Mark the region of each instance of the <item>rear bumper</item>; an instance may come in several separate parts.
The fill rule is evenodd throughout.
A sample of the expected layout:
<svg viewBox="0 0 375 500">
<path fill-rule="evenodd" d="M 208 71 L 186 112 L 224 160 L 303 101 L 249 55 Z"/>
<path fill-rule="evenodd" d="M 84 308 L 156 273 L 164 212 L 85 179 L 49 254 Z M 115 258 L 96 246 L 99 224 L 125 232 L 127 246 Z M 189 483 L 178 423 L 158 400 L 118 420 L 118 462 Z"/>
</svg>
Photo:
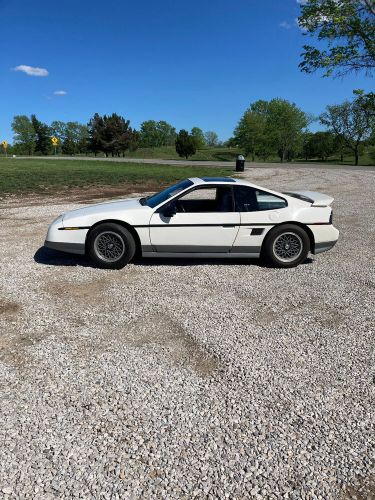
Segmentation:
<svg viewBox="0 0 375 500">
<path fill-rule="evenodd" d="M 83 255 L 85 254 L 85 245 L 80 243 L 55 242 L 54 242 L 46 240 L 45 239 L 44 246 L 51 249 L 60 251 L 68 253 Z"/>
<path fill-rule="evenodd" d="M 332 225 L 329 224 L 325 225 L 310 225 L 308 226 L 311 230 L 314 236 L 314 243 L 315 241 L 313 252 L 314 254 L 318 254 L 329 250 L 333 248 L 337 242 L 339 237 L 339 231 Z"/>
<path fill-rule="evenodd" d="M 315 243 L 315 249 L 314 254 L 318 254 L 329 250 L 333 248 L 337 242 L 337 240 L 333 241 L 325 242 L 318 243 Z"/>
</svg>

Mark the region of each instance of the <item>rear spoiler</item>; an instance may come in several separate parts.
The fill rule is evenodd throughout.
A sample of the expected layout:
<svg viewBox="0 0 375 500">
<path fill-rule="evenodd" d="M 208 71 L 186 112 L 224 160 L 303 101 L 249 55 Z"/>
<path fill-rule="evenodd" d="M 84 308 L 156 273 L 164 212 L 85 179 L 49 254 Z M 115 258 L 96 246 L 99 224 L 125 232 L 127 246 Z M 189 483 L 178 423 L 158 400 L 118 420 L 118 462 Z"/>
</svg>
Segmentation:
<svg viewBox="0 0 375 500">
<path fill-rule="evenodd" d="M 326 207 L 331 205 L 334 200 L 334 198 L 328 195 L 322 193 L 311 191 L 295 191 L 291 192 L 283 192 L 288 196 L 290 196 L 312 204 L 310 206 L 317 207 Z"/>
</svg>

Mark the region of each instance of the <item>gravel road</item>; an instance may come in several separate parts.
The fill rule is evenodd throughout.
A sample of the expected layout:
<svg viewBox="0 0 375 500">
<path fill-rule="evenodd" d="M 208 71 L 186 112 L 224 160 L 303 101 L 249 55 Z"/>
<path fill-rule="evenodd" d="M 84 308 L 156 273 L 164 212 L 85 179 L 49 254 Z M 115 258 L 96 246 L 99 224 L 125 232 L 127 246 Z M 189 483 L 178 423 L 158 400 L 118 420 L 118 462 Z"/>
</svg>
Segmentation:
<svg viewBox="0 0 375 500">
<path fill-rule="evenodd" d="M 312 258 L 296 269 L 284 270 L 262 267 L 259 262 L 141 260 L 118 272 L 94 269 L 88 260 L 41 249 L 48 223 L 60 213 L 78 205 L 67 201 L 14 199 L 0 210 L 0 499 L 100 498 L 107 499 L 167 498 L 296 499 L 375 498 L 375 421 L 374 304 L 375 300 L 374 223 L 375 176 L 373 172 L 277 168 L 252 170 L 243 175 L 273 189 L 309 188 L 335 195 L 334 220 L 342 235 L 333 251 Z"/>
</svg>

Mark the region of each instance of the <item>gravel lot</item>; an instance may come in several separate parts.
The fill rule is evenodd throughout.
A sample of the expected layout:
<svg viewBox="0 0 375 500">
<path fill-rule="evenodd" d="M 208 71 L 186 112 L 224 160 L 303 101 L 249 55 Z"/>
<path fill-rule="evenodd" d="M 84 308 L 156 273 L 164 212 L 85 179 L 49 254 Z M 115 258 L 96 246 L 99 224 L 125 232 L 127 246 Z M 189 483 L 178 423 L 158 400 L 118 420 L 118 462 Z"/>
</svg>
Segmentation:
<svg viewBox="0 0 375 500">
<path fill-rule="evenodd" d="M 262 267 L 258 261 L 140 261 L 120 271 L 98 270 L 84 259 L 41 249 L 48 223 L 60 213 L 78 205 L 59 199 L 2 201 L 0 215 L 0 443 L 0 497 L 31 499 L 68 498 L 287 498 L 294 499 L 375 498 L 374 453 L 375 449 L 374 400 L 375 390 L 374 335 L 375 270 L 374 265 L 375 230 L 374 225 L 375 172 L 305 169 L 255 169 L 243 175 L 271 188 L 282 189 L 309 188 L 335 195 L 334 220 L 342 235 L 334 250 L 311 259 L 296 269 L 281 270 Z"/>
</svg>

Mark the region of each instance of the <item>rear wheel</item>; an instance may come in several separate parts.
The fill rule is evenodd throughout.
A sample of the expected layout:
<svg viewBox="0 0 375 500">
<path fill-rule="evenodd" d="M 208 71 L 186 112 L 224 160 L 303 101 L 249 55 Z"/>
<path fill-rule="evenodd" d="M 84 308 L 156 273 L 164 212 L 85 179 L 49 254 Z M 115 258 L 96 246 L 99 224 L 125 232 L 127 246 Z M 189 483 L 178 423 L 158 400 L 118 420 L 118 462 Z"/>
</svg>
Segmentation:
<svg viewBox="0 0 375 500">
<path fill-rule="evenodd" d="M 88 253 L 92 260 L 100 267 L 110 269 L 120 269 L 126 265 L 133 257 L 136 249 L 136 245 L 132 234 L 125 228 L 118 224 L 112 223 L 103 223 L 94 228 L 89 234 L 87 241 L 87 247 Z"/>
<path fill-rule="evenodd" d="M 268 263 L 278 267 L 287 268 L 294 267 L 303 262 L 306 258 L 310 249 L 310 241 L 306 232 L 299 226 L 291 224 L 279 226 L 270 231 L 265 240 L 263 250 L 263 255 Z"/>
</svg>

